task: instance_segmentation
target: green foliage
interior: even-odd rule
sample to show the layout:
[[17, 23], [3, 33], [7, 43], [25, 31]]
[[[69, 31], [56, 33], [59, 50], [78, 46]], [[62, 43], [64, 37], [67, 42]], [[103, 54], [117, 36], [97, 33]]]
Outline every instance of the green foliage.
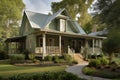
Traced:
[[101, 61], [98, 59], [94, 59], [90, 61], [89, 64], [90, 67], [96, 67], [101, 65]]
[[108, 59], [104, 57], [103, 57], [98, 60], [100, 60], [102, 65], [108, 65], [109, 63]]
[[34, 60], [35, 58], [35, 54], [34, 53], [32, 54], [33, 53], [29, 54], [29, 58], [30, 60]]
[[111, 62], [113, 57], [113, 54], [117, 52], [117, 53], [120, 52], [120, 41], [119, 43], [120, 39], [120, 34], [119, 30], [116, 30], [112, 29], [114, 30], [110, 32], [107, 39], [105, 41], [104, 39], [103, 46], [103, 51], [107, 53], [108, 53], [109, 57], [109, 61]]
[[22, 53], [25, 55], [25, 59], [28, 60], [29, 60], [29, 56], [30, 52], [27, 50], [26, 50]]
[[12, 64], [17, 63], [23, 63], [25, 59], [25, 56], [22, 54], [9, 54], [10, 62], [10, 63], [14, 63]]
[[64, 54], [63, 57], [63, 59], [67, 61], [67, 62], [71, 62], [72, 61], [72, 57], [68, 54]]
[[0, 51], [0, 60], [7, 59], [8, 59], [8, 54], [4, 51]]
[[114, 72], [102, 70], [98, 70], [93, 68], [88, 67], [84, 67], [86, 68], [83, 68], [83, 73], [88, 75], [100, 77], [113, 79], [118, 78], [119, 78], [120, 75], [117, 71], [116, 73]]
[[53, 60], [56, 64], [57, 63], [59, 62], [59, 57], [56, 55], [54, 57], [53, 55]]
[[88, 66], [93, 67], [97, 67], [105, 65], [108, 65], [109, 63], [108, 59], [106, 57], [103, 57], [95, 59], [90, 60], [90, 61]]
[[[77, 77], [77, 76], [70, 73], [64, 72], [47, 72], [43, 73], [33, 73], [29, 74], [31, 73], [23, 74], [15, 75], [11, 77], [6, 78], [6, 80], [84, 80], [86, 79], [81, 79]], [[0, 79], [2, 80], [2, 78]]]
[[72, 62], [73, 64], [77, 64], [79, 63], [75, 60], [73, 60]]
[[111, 0], [98, 0], [96, 4], [95, 5], [96, 9], [100, 11], [101, 11], [101, 13], [96, 15], [96, 18], [97, 24], [104, 25], [104, 27], [106, 27], [110, 30], [114, 29], [115, 28], [120, 29], [120, 26], [119, 28], [120, 24], [120, 19], [119, 21], [120, 13], [119, 15], [120, 11], [120, 9], [119, 11], [120, 7], [119, 3], [120, 5], [120, 0], [113, 0], [115, 1]]
[[52, 56], [48, 55], [45, 57], [45, 61], [52, 61]]
[[23, 7], [24, 9], [24, 5], [22, 1], [23, 0], [1, 0], [0, 3], [0, 24], [1, 22], [0, 27], [0, 37], [3, 38], [11, 37], [12, 35], [12, 37], [15, 36], [16, 33], [19, 33], [17, 32], [19, 24], [18, 22], [21, 18]]
[[47, 55], [45, 58], [45, 61], [53, 61], [55, 63], [75, 63], [77, 62], [73, 61], [72, 57], [70, 55], [66, 54], [65, 54], [61, 56], [56, 55], [54, 56]]
[[95, 73], [96, 70], [94, 69], [92, 69], [88, 67], [84, 67], [83, 69], [83, 73], [87, 75], [89, 75]]

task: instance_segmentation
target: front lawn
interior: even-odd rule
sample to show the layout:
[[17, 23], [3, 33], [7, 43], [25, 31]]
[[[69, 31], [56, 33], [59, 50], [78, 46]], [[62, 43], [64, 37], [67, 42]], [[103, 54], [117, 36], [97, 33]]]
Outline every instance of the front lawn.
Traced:
[[9, 65], [0, 65], [0, 76], [4, 76], [2, 77], [6, 76], [4, 77], [9, 76], [10, 76], [23, 73], [34, 73], [45, 72], [49, 72], [47, 71], [51, 72], [55, 72], [64, 71], [66, 67], [67, 66], [53, 66], [47, 67], [33, 66], [19, 66], [11, 65], [7, 64]]
[[47, 67], [35, 66], [17, 66], [8, 64], [6, 65], [0, 65], [0, 80], [85, 80], [87, 79], [83, 79], [79, 78], [75, 75], [71, 73], [65, 72], [66, 65], [65, 67], [65, 65], [61, 66], [51, 66]]

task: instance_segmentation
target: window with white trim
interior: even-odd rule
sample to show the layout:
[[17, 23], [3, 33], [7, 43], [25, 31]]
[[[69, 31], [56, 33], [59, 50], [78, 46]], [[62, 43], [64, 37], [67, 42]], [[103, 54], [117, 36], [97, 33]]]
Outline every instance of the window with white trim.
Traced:
[[60, 31], [65, 32], [66, 22], [64, 19], [60, 19]]

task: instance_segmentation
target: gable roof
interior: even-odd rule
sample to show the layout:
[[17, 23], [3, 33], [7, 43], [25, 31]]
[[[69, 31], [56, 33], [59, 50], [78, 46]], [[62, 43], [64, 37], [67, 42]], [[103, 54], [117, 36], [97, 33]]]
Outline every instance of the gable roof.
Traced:
[[30, 23], [32, 28], [44, 29], [45, 25], [44, 27], [44, 24], [50, 16], [50, 15], [43, 14], [29, 11], [25, 11], [25, 15], [26, 14], [28, 19]]
[[[54, 12], [52, 15], [43, 14], [29, 11], [25, 11], [25, 13], [30, 23], [32, 28], [42, 29], [46, 29], [44, 28], [53, 20], [57, 17], [64, 11], [66, 12], [66, 13], [70, 20], [72, 19], [70, 17], [67, 13], [68, 12], [64, 10], [66, 9], [62, 9], [58, 10], [55, 14]], [[87, 34], [85, 32], [79, 25], [76, 21], [70, 21], [74, 26], [74, 28], [79, 32], [77, 33], [83, 34]]]

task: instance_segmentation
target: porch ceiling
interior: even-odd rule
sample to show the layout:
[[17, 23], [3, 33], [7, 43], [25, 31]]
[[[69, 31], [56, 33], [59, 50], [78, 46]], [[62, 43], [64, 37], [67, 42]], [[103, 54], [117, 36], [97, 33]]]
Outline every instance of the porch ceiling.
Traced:
[[26, 36], [21, 36], [23, 37], [18, 37], [8, 38], [4, 41], [6, 42], [18, 42], [22, 40], [26, 39]]

